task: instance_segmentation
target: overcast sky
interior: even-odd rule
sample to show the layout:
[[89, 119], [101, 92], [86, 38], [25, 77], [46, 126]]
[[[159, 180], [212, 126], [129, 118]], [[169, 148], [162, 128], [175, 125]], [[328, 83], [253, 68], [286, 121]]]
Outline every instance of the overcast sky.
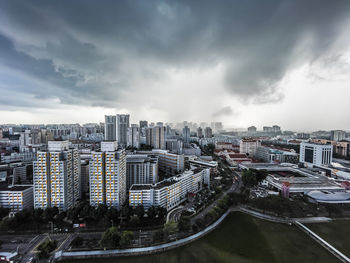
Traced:
[[104, 121], [103, 114], [130, 113], [132, 122], [137, 122], [141, 119], [152, 121], [177, 122], [185, 120], [198, 122], [223, 121], [226, 127], [241, 127], [279, 124], [284, 129], [302, 130], [333, 129], [350, 129], [350, 1], [326, 0], [263, 1], [259, 0], [213, 1], [76, 1], [5, 1], [0, 1], [0, 123], [78, 123]]

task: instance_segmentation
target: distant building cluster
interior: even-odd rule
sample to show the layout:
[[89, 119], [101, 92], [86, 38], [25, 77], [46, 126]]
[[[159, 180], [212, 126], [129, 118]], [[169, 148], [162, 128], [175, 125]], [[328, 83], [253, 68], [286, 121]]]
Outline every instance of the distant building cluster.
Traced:
[[[218, 173], [218, 162], [213, 160], [211, 156], [217, 156], [233, 169], [239, 167], [243, 169], [267, 169], [270, 173], [266, 181], [269, 187], [282, 192], [287, 196], [295, 192], [306, 182], [305, 189], [312, 191], [343, 189], [350, 179], [350, 167], [343, 159], [350, 158], [350, 134], [342, 130], [303, 132], [282, 131], [278, 125], [264, 126], [260, 129], [253, 125], [244, 130], [225, 131], [222, 122], [202, 122], [198, 124], [193, 122], [171, 123], [140, 121], [136, 124], [130, 122], [130, 115], [126, 114], [105, 115], [104, 123], [35, 125], [0, 125], [0, 206], [8, 208], [14, 213], [27, 208], [43, 208], [56, 207], [61, 211], [65, 211], [75, 206], [82, 200], [88, 200], [91, 206], [103, 205], [120, 209], [125, 205], [135, 206], [142, 205], [146, 208], [153, 206], [160, 206], [170, 210], [186, 200], [189, 195], [195, 194], [205, 187], [210, 187], [213, 175]], [[320, 169], [316, 175], [319, 185], [310, 186], [312, 175], [307, 174], [307, 169]], [[338, 183], [329, 185], [326, 177], [333, 177]], [[325, 198], [315, 191], [312, 196], [320, 199]], [[284, 179], [284, 173], [290, 174], [288, 181]], [[331, 195], [339, 199], [341, 195]]]

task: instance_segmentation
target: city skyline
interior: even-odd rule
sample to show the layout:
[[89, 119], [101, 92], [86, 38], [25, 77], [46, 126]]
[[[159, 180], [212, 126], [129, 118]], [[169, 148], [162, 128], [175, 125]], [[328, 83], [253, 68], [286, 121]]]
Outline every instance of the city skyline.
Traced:
[[102, 121], [104, 115], [128, 113], [133, 117], [131, 123], [142, 119], [169, 122], [179, 122], [184, 120], [203, 121], [222, 121], [227, 128], [243, 128], [253, 125], [258, 127], [277, 124], [287, 130], [307, 131], [325, 129], [350, 129], [350, 106], [348, 102], [350, 77], [349, 19], [350, 1], [262, 1], [220, 3], [187, 1], [115, 2], [107, 2], [103, 5], [84, 1], [49, 3], [45, 1], [31, 2], [4, 1], [0, 3], [0, 123], [85, 123]]

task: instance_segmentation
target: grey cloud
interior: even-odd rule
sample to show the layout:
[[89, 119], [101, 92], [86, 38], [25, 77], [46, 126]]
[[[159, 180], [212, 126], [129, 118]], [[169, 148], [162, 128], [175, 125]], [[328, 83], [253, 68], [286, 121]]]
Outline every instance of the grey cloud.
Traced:
[[212, 117], [217, 118], [217, 117], [228, 116], [235, 114], [235, 113], [231, 107], [230, 106], [227, 106], [223, 107], [217, 111], [212, 114]]
[[122, 93], [132, 89], [143, 89], [159, 79], [167, 77], [164, 69], [175, 68], [210, 67], [219, 63], [224, 66], [225, 76], [224, 82], [228, 92], [246, 101], [256, 103], [276, 102], [283, 98], [283, 93], [280, 89], [280, 81], [290, 70], [304, 63], [310, 63], [322, 57], [324, 53], [331, 53], [335, 42], [343, 32], [344, 24], [350, 11], [350, 1], [345, 0], [275, 1], [250, 0], [246, 1], [105, 1], [101, 2], [91, 1], [0, 1], [0, 8], [0, 52], [0, 62], [4, 65], [50, 83], [55, 89], [40, 89], [34, 85], [28, 85], [26, 92], [38, 96], [45, 96], [47, 92], [60, 99], [62, 103], [112, 106], [122, 102]]

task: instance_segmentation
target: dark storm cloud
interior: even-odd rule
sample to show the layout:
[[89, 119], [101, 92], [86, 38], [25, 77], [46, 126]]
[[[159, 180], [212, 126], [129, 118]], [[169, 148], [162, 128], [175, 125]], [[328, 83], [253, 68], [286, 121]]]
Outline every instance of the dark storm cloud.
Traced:
[[344, 32], [344, 24], [350, 11], [350, 0], [270, 1], [253, 0], [241, 1], [0, 1], [0, 61], [2, 65], [48, 83], [52, 88], [45, 88], [30, 84], [22, 91], [37, 96], [56, 96], [64, 103], [113, 106], [122, 100], [122, 93], [131, 90], [144, 89], [153, 82], [166, 76], [165, 69], [169, 68], [182, 69], [202, 67], [209, 68], [218, 64], [222, 65], [225, 72], [225, 85], [228, 92], [245, 100], [260, 103], [277, 101], [284, 96], [279, 89], [280, 80], [292, 69], [304, 63], [310, 63], [333, 51], [336, 41]]

